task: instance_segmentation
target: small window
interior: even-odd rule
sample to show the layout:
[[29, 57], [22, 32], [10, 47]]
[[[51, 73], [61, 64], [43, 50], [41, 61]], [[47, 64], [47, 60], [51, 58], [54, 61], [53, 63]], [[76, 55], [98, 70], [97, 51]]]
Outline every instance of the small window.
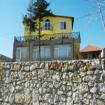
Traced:
[[62, 30], [66, 30], [66, 22], [60, 22], [60, 29]]
[[48, 19], [44, 21], [44, 30], [51, 30], [51, 23], [49, 19]]

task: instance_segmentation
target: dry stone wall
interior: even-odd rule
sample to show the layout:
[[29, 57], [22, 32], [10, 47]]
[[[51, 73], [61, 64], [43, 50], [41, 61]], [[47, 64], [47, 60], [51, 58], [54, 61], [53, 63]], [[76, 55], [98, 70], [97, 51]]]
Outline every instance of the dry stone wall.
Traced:
[[0, 71], [2, 71], [2, 77], [0, 81], [0, 105], [105, 105], [105, 61], [104, 59], [102, 60], [92, 60], [90, 61], [86, 60], [80, 61], [82, 60], [74, 61], [61, 61], [41, 62], [25, 62], [5, 63], [1, 63], [2, 67]]

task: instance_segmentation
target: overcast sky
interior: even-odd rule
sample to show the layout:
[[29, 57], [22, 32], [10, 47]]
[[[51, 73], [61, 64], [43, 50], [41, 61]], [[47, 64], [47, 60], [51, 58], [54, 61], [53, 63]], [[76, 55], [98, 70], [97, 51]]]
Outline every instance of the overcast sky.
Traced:
[[[87, 45], [89, 44], [98, 46], [103, 48], [104, 46], [105, 48], [105, 33], [103, 30], [103, 28], [101, 20], [99, 14], [96, 13], [97, 8], [96, 7], [96, 3], [85, 0], [46, 0], [51, 3], [49, 8], [53, 11], [52, 12], [57, 15], [72, 16], [75, 18], [74, 29], [73, 31], [76, 32], [80, 31], [81, 35], [81, 49]], [[20, 36], [24, 35], [23, 32], [23, 26], [22, 21], [23, 17], [27, 12], [27, 8], [30, 0], [0, 0], [0, 54], [6, 55], [7, 56], [12, 57], [13, 48], [13, 44], [14, 36]], [[91, 17], [90, 15], [91, 13]]]

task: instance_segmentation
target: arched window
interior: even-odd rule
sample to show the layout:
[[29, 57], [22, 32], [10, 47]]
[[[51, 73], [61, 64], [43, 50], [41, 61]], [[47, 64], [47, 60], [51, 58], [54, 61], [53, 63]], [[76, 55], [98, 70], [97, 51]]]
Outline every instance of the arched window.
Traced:
[[49, 19], [48, 19], [44, 21], [44, 30], [51, 30], [51, 23]]

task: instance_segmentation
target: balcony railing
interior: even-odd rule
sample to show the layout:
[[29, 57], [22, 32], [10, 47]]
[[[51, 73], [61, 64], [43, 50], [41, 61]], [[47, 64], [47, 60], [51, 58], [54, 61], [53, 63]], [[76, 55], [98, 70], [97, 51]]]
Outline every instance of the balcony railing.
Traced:
[[[67, 40], [65, 39], [77, 40], [81, 41], [80, 34], [80, 32], [73, 32], [71, 33], [58, 33], [51, 35], [42, 35], [40, 36], [40, 40], [51, 40], [58, 39], [62, 39]], [[31, 36], [19, 36], [14, 38], [14, 41], [17, 42], [21, 42], [34, 41], [38, 41], [39, 39], [39, 35], [34, 35], [36, 36], [31, 35], [33, 36], [29, 35]]]

